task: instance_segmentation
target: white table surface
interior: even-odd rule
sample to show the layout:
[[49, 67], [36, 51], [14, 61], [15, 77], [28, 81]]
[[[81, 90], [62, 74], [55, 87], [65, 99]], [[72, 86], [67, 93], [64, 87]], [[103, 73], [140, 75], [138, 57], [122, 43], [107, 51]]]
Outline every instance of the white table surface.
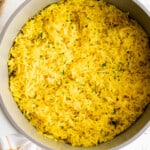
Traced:
[[[120, 149], [123, 150], [150, 150], [150, 125], [149, 127], [144, 133], [131, 143], [127, 145], [123, 148]], [[26, 0], [6, 0], [2, 13], [0, 17], [0, 32], [1, 32], [6, 23], [8, 19], [17, 7], [19, 7], [20, 4]], [[5, 116], [0, 107], [0, 137], [11, 134], [18, 133], [14, 127], [12, 126]], [[150, 0], [138, 0], [146, 7], [150, 10]]]

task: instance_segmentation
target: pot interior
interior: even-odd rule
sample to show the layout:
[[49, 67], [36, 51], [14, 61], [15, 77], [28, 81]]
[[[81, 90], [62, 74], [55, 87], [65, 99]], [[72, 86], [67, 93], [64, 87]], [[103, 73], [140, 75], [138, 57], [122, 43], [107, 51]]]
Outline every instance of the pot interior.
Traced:
[[[1, 101], [0, 99], [1, 106], [6, 115], [15, 128], [24, 135], [31, 140], [41, 146], [48, 149], [69, 150], [86, 150], [84, 149], [93, 150], [97, 150], [102, 149], [100, 150], [114, 149], [112, 148], [117, 149], [125, 144], [130, 142], [143, 132], [143, 130], [145, 130], [148, 125], [150, 121], [150, 106], [147, 107], [144, 113], [136, 122], [136, 123], [123, 133], [121, 134], [111, 141], [91, 148], [87, 148], [71, 147], [70, 145], [62, 143], [58, 143], [54, 141], [44, 138], [40, 135], [37, 132], [35, 128], [28, 123], [28, 121], [22, 114], [13, 100], [12, 96], [9, 90], [8, 77], [8, 71], [7, 67], [8, 53], [12, 44], [14, 39], [21, 28], [28, 19], [33, 16], [39, 11], [48, 5], [52, 3], [56, 2], [56, 0], [47, 0], [43, 1], [31, 0], [27, 0], [18, 8], [9, 20], [1, 34], [0, 41], [0, 50], [1, 48], [0, 55], [0, 79], [1, 87], [0, 85]], [[150, 20], [148, 14], [145, 13], [143, 9], [140, 8], [137, 4], [132, 1], [128, 0], [124, 1], [112, 0], [106, 0], [109, 2], [115, 5], [119, 8], [124, 11], [130, 12], [130, 15], [140, 23], [148, 34], [150, 37]], [[143, 6], [140, 7], [144, 8]], [[120, 147], [115, 147], [118, 146]]]

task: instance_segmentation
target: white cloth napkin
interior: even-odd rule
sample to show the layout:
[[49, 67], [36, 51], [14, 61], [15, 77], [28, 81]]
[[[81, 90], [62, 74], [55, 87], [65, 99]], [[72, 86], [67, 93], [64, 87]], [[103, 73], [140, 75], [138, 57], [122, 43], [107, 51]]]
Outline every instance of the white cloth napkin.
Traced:
[[23, 136], [18, 133], [19, 134], [13, 134], [6, 136], [0, 137], [0, 150], [44, 150], [44, 149], [39, 147], [27, 139]]

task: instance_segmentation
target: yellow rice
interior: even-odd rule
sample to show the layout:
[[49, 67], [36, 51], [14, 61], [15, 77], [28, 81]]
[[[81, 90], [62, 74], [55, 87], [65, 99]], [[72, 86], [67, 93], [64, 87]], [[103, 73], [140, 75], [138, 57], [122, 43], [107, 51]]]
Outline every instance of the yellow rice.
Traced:
[[39, 133], [54, 140], [69, 143], [74, 146], [84, 146], [86, 147], [109, 141], [132, 125], [143, 112], [145, 107], [150, 103], [150, 50], [148, 37], [140, 25], [128, 16], [129, 14], [121, 11], [114, 6], [103, 1], [91, 0], [68, 0], [56, 3], [49, 6], [27, 21], [17, 36], [11, 49], [8, 62], [9, 72], [9, 78], [10, 90], [18, 106], [22, 112], [27, 118], [32, 125], [36, 127]]

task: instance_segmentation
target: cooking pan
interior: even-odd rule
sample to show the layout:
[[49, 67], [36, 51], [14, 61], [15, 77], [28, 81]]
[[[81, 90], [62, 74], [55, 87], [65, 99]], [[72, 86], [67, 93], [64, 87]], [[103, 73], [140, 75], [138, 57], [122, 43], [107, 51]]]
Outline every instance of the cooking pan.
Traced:
[[[108, 142], [100, 144], [99, 145], [87, 148], [79, 147], [73, 147], [70, 145], [63, 143], [52, 141], [54, 140], [47, 139], [38, 134], [36, 129], [31, 125], [29, 124], [28, 120], [24, 117], [14, 101], [12, 96], [9, 90], [8, 77], [8, 69], [7, 67], [8, 53], [13, 43], [14, 39], [20, 30], [27, 20], [33, 16], [39, 11], [48, 5], [57, 2], [56, 0], [26, 0], [12, 15], [6, 24], [0, 36], [0, 101], [1, 107], [11, 123], [18, 131], [35, 143], [40, 146], [46, 149], [51, 150], [99, 150], [118, 149], [122, 147], [136, 139], [139, 135], [143, 133], [150, 124], [150, 105], [146, 108], [143, 114], [132, 126], [112, 140]], [[137, 20], [142, 26], [150, 37], [150, 13], [142, 4], [137, 1], [133, 0], [105, 0], [115, 5], [122, 10], [129, 13], [131, 17]]]

